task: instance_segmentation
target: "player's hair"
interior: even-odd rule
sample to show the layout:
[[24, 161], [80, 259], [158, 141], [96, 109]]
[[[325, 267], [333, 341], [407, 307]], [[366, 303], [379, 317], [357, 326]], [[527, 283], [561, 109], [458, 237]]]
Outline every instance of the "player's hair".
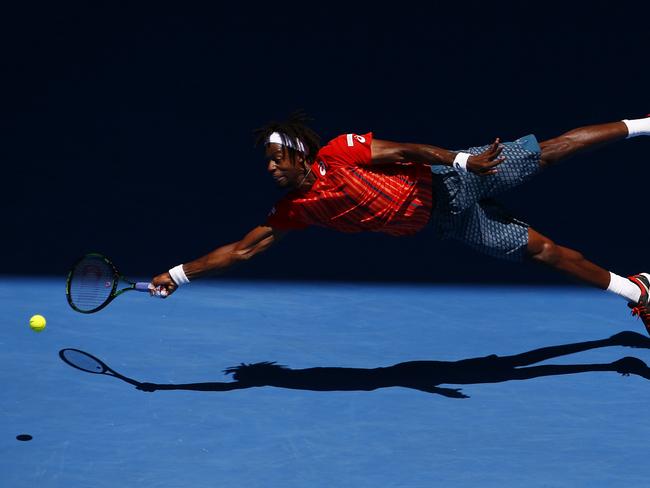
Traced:
[[249, 364], [241, 363], [240, 365], [227, 368], [222, 371], [226, 374], [232, 374], [234, 379], [240, 382], [252, 385], [264, 386], [279, 374], [280, 377], [285, 376], [282, 373], [289, 370], [286, 366], [280, 365], [273, 362], [260, 362]]
[[[285, 121], [272, 121], [259, 128], [254, 130], [255, 140], [255, 146], [265, 145], [268, 136], [274, 132], [282, 133], [291, 139], [299, 139], [306, 148], [305, 159], [310, 163], [314, 161], [320, 147], [320, 136], [306, 124], [313, 119], [306, 115], [304, 111], [300, 110], [295, 110]], [[292, 162], [294, 162], [298, 152], [291, 148], [286, 146], [285, 147]]]

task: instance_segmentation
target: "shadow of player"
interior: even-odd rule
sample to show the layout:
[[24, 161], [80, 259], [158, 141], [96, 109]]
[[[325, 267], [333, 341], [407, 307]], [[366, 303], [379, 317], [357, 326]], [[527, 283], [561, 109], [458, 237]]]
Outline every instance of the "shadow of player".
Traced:
[[141, 383], [136, 389], [149, 392], [160, 390], [226, 391], [255, 387], [270, 386], [302, 390], [325, 391], [367, 391], [389, 387], [404, 387], [454, 398], [468, 398], [460, 389], [439, 387], [440, 384], [468, 384], [495, 383], [513, 380], [522, 380], [540, 377], [598, 371], [610, 371], [625, 375], [634, 374], [650, 380], [650, 369], [642, 360], [632, 357], [626, 357], [610, 363], [530, 366], [541, 361], [593, 349], [614, 346], [621, 346], [650, 349], [650, 338], [632, 331], [624, 331], [606, 339], [546, 347], [515, 355], [501, 357], [493, 355], [456, 361], [409, 361], [386, 367], [372, 368], [320, 367], [301, 369], [293, 369], [270, 362], [239, 365], [225, 369], [224, 373], [233, 375], [235, 382], [212, 382], [185, 384], [167, 384]]

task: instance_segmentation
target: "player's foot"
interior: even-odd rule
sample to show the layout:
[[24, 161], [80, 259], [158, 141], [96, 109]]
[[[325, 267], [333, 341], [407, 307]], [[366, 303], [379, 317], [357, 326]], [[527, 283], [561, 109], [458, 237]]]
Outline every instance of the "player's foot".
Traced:
[[645, 378], [650, 380], [650, 369], [645, 362], [637, 358], [633, 357], [625, 357], [612, 363], [615, 368], [615, 371], [627, 377], [630, 374], [634, 374]]
[[650, 307], [649, 303], [650, 289], [650, 274], [646, 273], [640, 273], [627, 278], [639, 287], [641, 291], [641, 295], [639, 301], [636, 303], [629, 303], [628, 305], [632, 310], [632, 315], [637, 316], [641, 319], [649, 335], [650, 333]]
[[630, 331], [624, 331], [611, 336], [609, 339], [613, 345], [637, 348], [650, 348], [650, 338], [636, 332]]

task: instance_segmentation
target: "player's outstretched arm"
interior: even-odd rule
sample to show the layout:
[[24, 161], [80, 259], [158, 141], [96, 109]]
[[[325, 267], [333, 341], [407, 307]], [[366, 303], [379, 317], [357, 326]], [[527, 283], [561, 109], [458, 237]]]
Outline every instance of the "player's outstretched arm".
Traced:
[[141, 391], [148, 392], [153, 392], [161, 390], [180, 390], [203, 391], [228, 391], [249, 388], [252, 386], [237, 382], [205, 382], [207, 383], [183, 384], [165, 384], [145, 383], [141, 383], [135, 388]]
[[[408, 162], [432, 165], [440, 165], [453, 166], [459, 153], [431, 145], [408, 143], [400, 143], [376, 139], [373, 139], [371, 145], [371, 163], [376, 164], [386, 164]], [[467, 155], [467, 159], [463, 160], [463, 168], [474, 173], [482, 175], [489, 175], [497, 172], [496, 168], [505, 158], [500, 156], [502, 148], [498, 137], [485, 151], [477, 155]]]
[[[211, 252], [197, 259], [182, 265], [182, 270], [190, 281], [201, 277], [218, 273], [234, 265], [248, 260], [267, 249], [281, 238], [287, 232], [278, 230], [268, 226], [258, 226], [245, 235], [241, 240], [217, 248]], [[169, 295], [179, 287], [168, 271], [153, 277], [152, 284], [156, 287], [164, 287]]]

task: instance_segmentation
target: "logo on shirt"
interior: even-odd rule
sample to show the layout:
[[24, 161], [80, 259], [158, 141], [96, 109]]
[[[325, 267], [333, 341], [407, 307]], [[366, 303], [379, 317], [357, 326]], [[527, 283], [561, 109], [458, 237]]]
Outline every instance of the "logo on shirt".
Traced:
[[325, 175], [327, 171], [327, 167], [325, 163], [323, 161], [319, 161], [318, 163], [319, 169], [320, 174], [323, 176]]
[[366, 141], [365, 137], [359, 135], [351, 134], [347, 134], [346, 137], [348, 146], [351, 147], [354, 145], [354, 139], [355, 139], [362, 144], [366, 142]]

